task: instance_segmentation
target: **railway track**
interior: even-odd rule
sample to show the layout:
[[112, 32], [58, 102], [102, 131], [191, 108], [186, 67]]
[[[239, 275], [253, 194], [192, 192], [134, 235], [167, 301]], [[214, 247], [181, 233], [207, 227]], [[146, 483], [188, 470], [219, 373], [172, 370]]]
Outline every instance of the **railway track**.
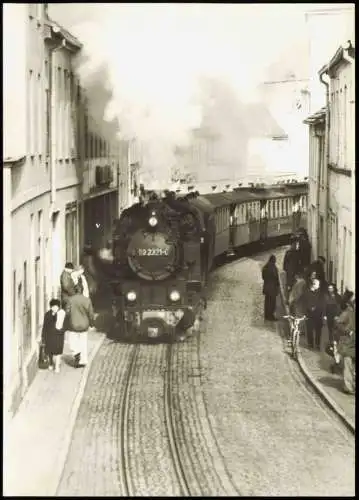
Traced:
[[138, 356], [139, 346], [135, 345], [132, 350], [124, 383], [123, 394], [122, 400], [120, 404], [121, 409], [120, 418], [121, 425], [120, 438], [121, 460], [121, 465], [119, 469], [119, 479], [124, 489], [124, 496], [135, 496], [133, 488], [132, 479], [129, 468], [129, 463], [127, 451], [128, 447], [128, 416], [130, 392], [130, 385], [133, 375], [136, 362]]
[[172, 410], [173, 376], [172, 365], [173, 345], [170, 344], [167, 348], [167, 366], [164, 387], [165, 422], [171, 454], [178, 482], [182, 496], [191, 496], [190, 486], [186, 476], [185, 467], [182, 461], [178, 446], [176, 440], [176, 432], [174, 419]]
[[[121, 346], [117, 343], [117, 349], [126, 348], [126, 362], [121, 365], [121, 386], [110, 389], [116, 394], [117, 407], [116, 411], [117, 422], [109, 424], [117, 427], [116, 453], [119, 457], [114, 466], [117, 476], [117, 485], [113, 486], [119, 496], [163, 495], [178, 496], [240, 496], [240, 492], [226, 466], [226, 461], [221, 452], [206, 404], [202, 387], [203, 380], [206, 376], [206, 367], [201, 358], [201, 333], [199, 332], [182, 344]], [[294, 360], [288, 359], [290, 373], [302, 390], [308, 393], [308, 385], [299, 375]], [[329, 411], [314, 393], [312, 394], [313, 402], [318, 405], [329, 415]], [[227, 263], [235, 261], [239, 257], [231, 257], [221, 262], [220, 268]], [[113, 362], [109, 367], [110, 372], [117, 369]], [[96, 490], [96, 494], [104, 494], [102, 490]], [[114, 374], [110, 374], [110, 379], [115, 379]], [[88, 489], [85, 494], [92, 494]]]
[[[173, 493], [177, 496], [187, 497], [195, 495], [206, 495], [215, 492], [219, 494], [239, 494], [226, 475], [225, 466], [218, 450], [218, 446], [215, 442], [201, 392], [198, 370], [199, 337], [195, 336], [191, 339], [190, 345], [176, 344], [153, 346], [155, 350], [148, 355], [147, 346], [134, 345], [128, 357], [125, 375], [122, 380], [122, 394], [119, 404], [119, 443], [121, 459], [118, 464], [118, 482], [121, 486], [121, 495], [131, 497], [147, 493], [165, 495], [169, 493], [170, 483]], [[141, 420], [151, 419], [144, 406], [144, 401], [147, 391], [142, 382], [140, 357], [148, 361], [147, 376], [151, 371], [151, 364], [155, 365], [160, 358], [163, 362], [161, 394], [156, 395], [162, 399], [162, 408], [153, 408], [157, 421], [161, 422], [162, 428], [155, 430], [152, 426], [152, 432], [157, 432], [157, 437], [151, 438], [141, 424]], [[168, 479], [165, 483], [160, 468], [156, 472], [151, 471], [145, 481], [140, 477], [145, 476], [145, 469], [153, 459], [153, 448], [148, 446], [150, 440], [154, 447], [165, 449], [163, 458], [168, 464], [162, 464], [162, 470], [168, 470]], [[196, 380], [187, 399], [181, 391], [182, 382], [176, 375], [180, 371], [184, 371], [184, 378]], [[190, 366], [183, 366], [183, 361], [187, 358]]]

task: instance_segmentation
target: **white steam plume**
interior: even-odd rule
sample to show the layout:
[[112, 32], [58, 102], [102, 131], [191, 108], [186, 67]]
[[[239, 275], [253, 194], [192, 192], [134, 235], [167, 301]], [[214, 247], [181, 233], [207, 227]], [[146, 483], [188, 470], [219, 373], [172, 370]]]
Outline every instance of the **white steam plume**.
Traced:
[[[80, 75], [86, 87], [94, 89], [94, 80], [98, 79], [102, 68], [107, 67], [107, 85], [111, 92], [104, 113], [105, 119], [119, 118], [121, 137], [129, 139], [135, 136], [145, 144], [144, 168], [148, 170], [148, 175], [168, 182], [169, 172], [174, 160], [173, 150], [176, 145], [186, 145], [190, 128], [200, 126], [202, 115], [202, 91], [199, 83], [200, 77], [205, 76], [228, 81], [237, 91], [242, 102], [255, 101], [257, 97], [255, 90], [257, 84], [263, 79], [266, 65], [274, 59], [283, 46], [303, 34], [304, 18], [297, 5], [270, 5], [152, 4], [82, 4], [66, 4], [66, 8], [50, 4], [54, 17], [71, 30], [84, 44], [84, 53], [89, 60], [79, 66]], [[82, 7], [82, 13], [75, 22], [65, 22], [71, 15], [71, 9], [77, 9], [78, 13]]]

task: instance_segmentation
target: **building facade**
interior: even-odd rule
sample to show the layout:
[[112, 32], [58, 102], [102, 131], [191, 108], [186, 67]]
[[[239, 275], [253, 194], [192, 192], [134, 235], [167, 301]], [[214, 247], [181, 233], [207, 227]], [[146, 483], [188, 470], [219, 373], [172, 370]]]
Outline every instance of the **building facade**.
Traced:
[[355, 100], [355, 59], [354, 48], [350, 42], [347, 47], [340, 47], [331, 60], [319, 72], [320, 79], [326, 87], [327, 106], [305, 120], [310, 129], [309, 216], [308, 227], [313, 246], [313, 257], [320, 255], [326, 257], [328, 278], [336, 283], [340, 292], [347, 288], [355, 291], [355, 116], [354, 112]]
[[46, 4], [4, 4], [4, 11], [4, 224], [4, 237], [6, 252], [6, 272], [4, 300], [4, 342], [5, 408], [15, 410], [37, 371], [37, 356], [43, 316], [50, 298], [58, 295], [59, 277], [66, 260], [78, 261], [79, 218], [77, 212], [77, 203], [81, 182], [79, 172], [81, 168], [80, 153], [77, 149], [77, 124], [76, 111], [81, 89], [72, 69], [73, 56], [81, 49], [81, 44], [73, 37], [47, 18]]

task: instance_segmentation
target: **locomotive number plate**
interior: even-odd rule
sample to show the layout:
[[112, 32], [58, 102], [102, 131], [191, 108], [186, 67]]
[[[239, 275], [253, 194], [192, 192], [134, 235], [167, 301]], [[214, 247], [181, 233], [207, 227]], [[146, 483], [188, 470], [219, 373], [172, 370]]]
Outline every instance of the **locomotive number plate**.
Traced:
[[168, 256], [168, 249], [160, 248], [146, 248], [148, 249], [143, 248], [139, 248], [138, 251], [138, 255], [141, 256]]
[[152, 338], [153, 338], [157, 337], [159, 332], [159, 328], [157, 327], [148, 327], [148, 336]]

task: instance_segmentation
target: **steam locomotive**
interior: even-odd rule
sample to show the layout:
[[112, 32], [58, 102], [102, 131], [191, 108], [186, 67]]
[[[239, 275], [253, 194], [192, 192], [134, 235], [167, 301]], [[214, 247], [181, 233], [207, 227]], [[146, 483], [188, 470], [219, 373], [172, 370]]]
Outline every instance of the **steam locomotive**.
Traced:
[[230, 192], [206, 194], [190, 193], [183, 196], [168, 191], [162, 199], [154, 193], [147, 203], [138, 203], [125, 210], [116, 222], [113, 237], [113, 308], [116, 336], [142, 340], [184, 340], [186, 333], [197, 329], [206, 305], [206, 289], [211, 268], [218, 257], [234, 252], [244, 245], [277, 241], [285, 243], [298, 228], [306, 225], [306, 217], [308, 186], [306, 182], [276, 187], [258, 188], [238, 188]]

